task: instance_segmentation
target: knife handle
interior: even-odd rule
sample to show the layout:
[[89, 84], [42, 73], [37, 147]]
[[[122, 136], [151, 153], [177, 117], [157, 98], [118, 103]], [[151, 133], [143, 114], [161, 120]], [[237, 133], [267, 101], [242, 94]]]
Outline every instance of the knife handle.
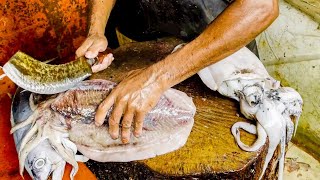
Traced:
[[109, 54], [112, 53], [112, 49], [108, 48], [104, 51], [103, 52], [99, 52], [98, 56], [94, 58], [91, 58], [87, 59], [88, 62], [91, 66], [98, 63], [102, 62], [105, 57]]

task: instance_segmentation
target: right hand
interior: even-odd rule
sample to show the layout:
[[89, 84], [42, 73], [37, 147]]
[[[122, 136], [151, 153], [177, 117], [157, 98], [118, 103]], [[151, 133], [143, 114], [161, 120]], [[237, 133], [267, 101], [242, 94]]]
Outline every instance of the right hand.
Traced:
[[[87, 38], [77, 50], [76, 52], [76, 56], [79, 57], [84, 56], [87, 58], [94, 58], [98, 56], [99, 52], [102, 52], [106, 50], [107, 48], [108, 42], [105, 36], [100, 34], [92, 34], [87, 37]], [[92, 70], [94, 74], [95, 73], [103, 70], [107, 68], [111, 63], [114, 59], [112, 54], [111, 53], [106, 56], [99, 62], [92, 66]]]
[[102, 34], [91, 34], [91, 36], [90, 34], [78, 49], [77, 48], [76, 55], [78, 57], [84, 56], [87, 58], [93, 58], [97, 57], [99, 52], [102, 52], [106, 50], [108, 45], [108, 42], [106, 37]]

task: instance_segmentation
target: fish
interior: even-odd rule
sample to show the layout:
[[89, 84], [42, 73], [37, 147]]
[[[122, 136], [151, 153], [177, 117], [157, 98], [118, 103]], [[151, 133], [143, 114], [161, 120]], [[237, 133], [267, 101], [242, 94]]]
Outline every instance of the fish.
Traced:
[[[74, 166], [70, 176], [71, 180], [76, 173], [78, 168], [77, 161], [87, 158], [101, 162], [126, 162], [151, 158], [163, 154], [173, 151], [183, 146], [186, 142], [193, 126], [196, 108], [191, 98], [184, 93], [174, 89], [169, 89], [164, 92], [156, 106], [149, 112], [144, 121], [143, 132], [139, 138], [132, 136], [129, 144], [123, 144], [120, 139], [113, 140], [108, 132], [108, 118], [112, 109], [110, 109], [105, 122], [102, 126], [96, 126], [94, 122], [95, 111], [99, 105], [117, 84], [108, 80], [96, 79], [81, 82], [75, 87], [57, 95], [47, 96], [31, 93], [28, 106], [33, 110], [25, 120], [13, 126], [11, 132], [16, 133], [24, 129], [29, 127], [29, 129], [20, 141], [17, 148], [20, 166], [20, 173], [22, 173], [24, 168], [25, 163], [28, 163], [31, 153], [43, 143], [48, 142], [58, 155], [66, 162]], [[76, 153], [78, 151], [84, 155], [79, 157]], [[61, 170], [57, 173], [56, 177], [61, 176]], [[39, 153], [36, 158], [41, 158]]]

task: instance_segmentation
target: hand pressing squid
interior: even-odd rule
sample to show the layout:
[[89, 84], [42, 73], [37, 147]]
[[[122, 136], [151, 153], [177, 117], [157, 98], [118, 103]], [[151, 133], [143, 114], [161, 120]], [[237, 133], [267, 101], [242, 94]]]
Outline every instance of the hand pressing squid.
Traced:
[[[104, 122], [106, 116], [110, 108], [113, 107], [111, 115], [108, 121], [109, 123], [109, 132], [112, 138], [117, 139], [119, 136], [119, 128], [121, 128], [121, 138], [123, 143], [129, 143], [131, 132], [131, 128], [133, 125], [134, 129], [133, 134], [137, 137], [141, 135], [142, 132], [143, 122], [147, 113], [156, 105], [160, 97], [165, 90], [158, 81], [153, 69], [149, 67], [149, 69], [140, 70], [136, 70], [129, 73], [127, 77], [119, 84], [115, 88], [108, 96], [100, 105], [96, 113], [95, 120], [96, 125], [101, 126]], [[120, 123], [121, 116], [123, 121]]]

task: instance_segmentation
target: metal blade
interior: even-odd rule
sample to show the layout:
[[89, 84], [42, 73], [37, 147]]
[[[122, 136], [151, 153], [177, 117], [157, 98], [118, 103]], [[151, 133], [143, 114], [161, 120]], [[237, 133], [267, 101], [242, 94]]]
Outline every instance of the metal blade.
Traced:
[[76, 60], [69, 63], [58, 65], [52, 65], [44, 63], [35, 59], [20, 51], [13, 55], [7, 63], [3, 66], [3, 70], [8, 77], [15, 83], [19, 86], [29, 91], [41, 94], [52, 94], [59, 93], [65, 91], [70, 88], [75, 86], [76, 84], [90, 76], [92, 73], [91, 66], [84, 57], [81, 57]]

